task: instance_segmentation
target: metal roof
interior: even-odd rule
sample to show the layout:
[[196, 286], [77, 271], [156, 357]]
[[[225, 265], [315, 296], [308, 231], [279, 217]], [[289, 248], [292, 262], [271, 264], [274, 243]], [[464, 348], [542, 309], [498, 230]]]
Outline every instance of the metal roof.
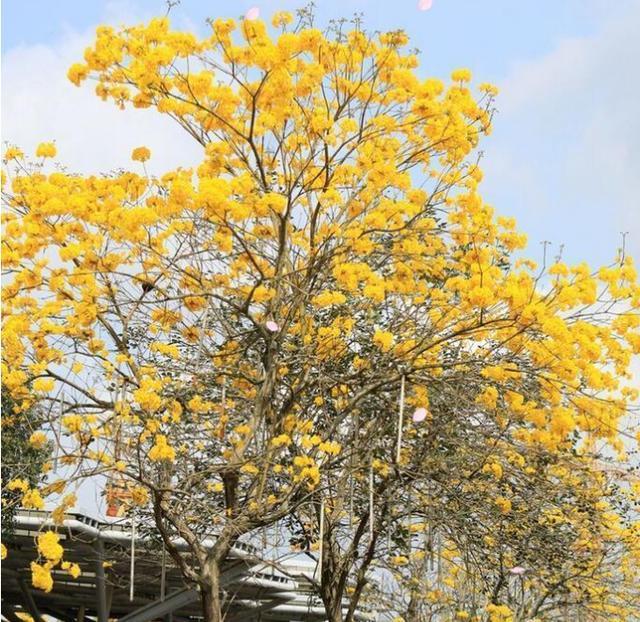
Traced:
[[[104, 523], [80, 514], [67, 514], [62, 525], [56, 527], [65, 550], [64, 560], [80, 565], [82, 573], [76, 580], [63, 570], [53, 569], [54, 586], [50, 594], [31, 588], [30, 562], [38, 558], [34, 539], [43, 528], [54, 527], [47, 512], [21, 511], [16, 515], [14, 533], [5, 540], [9, 552], [2, 564], [2, 615], [10, 620], [15, 620], [15, 612], [29, 612], [36, 620], [45, 613], [65, 622], [76, 622], [90, 616], [100, 622], [115, 618], [122, 622], [149, 622], [171, 614], [175, 622], [201, 619], [200, 598], [198, 591], [185, 583], [178, 569], [151, 530], [134, 530], [135, 559], [133, 590], [130, 583], [132, 531], [130, 523]], [[327, 620], [324, 608], [311, 583], [313, 565], [291, 559], [276, 563], [260, 559], [256, 547], [240, 542], [233, 547], [223, 566], [221, 576], [228, 622], [249, 622], [253, 620], [290, 622]], [[356, 620], [375, 620], [370, 613], [358, 612]], [[176, 538], [175, 544], [188, 554], [185, 543]]]

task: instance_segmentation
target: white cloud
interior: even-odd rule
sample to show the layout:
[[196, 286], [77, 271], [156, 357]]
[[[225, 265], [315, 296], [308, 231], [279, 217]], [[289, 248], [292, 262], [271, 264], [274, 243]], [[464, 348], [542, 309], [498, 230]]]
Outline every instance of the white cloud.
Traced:
[[640, 56], [640, 39], [636, 33], [640, 20], [640, 0], [614, 6], [610, 3], [610, 14], [590, 37], [562, 39], [551, 52], [539, 58], [513, 64], [511, 71], [501, 85], [496, 122], [496, 137], [488, 143], [486, 163], [488, 195], [500, 198], [499, 210], [503, 212], [517, 212], [525, 226], [532, 229], [535, 239], [550, 239], [557, 243], [568, 242], [572, 252], [571, 259], [583, 259], [596, 263], [611, 258], [620, 242], [620, 232], [629, 231], [629, 249], [640, 259], [640, 119], [637, 111], [640, 94], [640, 83], [637, 79], [637, 60]]
[[[150, 109], [128, 109], [122, 112], [112, 102], [104, 102], [95, 95], [91, 82], [86, 82], [78, 89], [65, 77], [70, 64], [82, 60], [83, 50], [92, 42], [93, 32], [81, 33], [69, 32], [63, 39], [51, 45], [36, 45], [11, 49], [3, 56], [2, 99], [3, 140], [16, 144], [31, 154], [39, 142], [55, 139], [58, 147], [58, 160], [74, 172], [105, 172], [115, 168], [134, 166], [130, 159], [131, 149], [144, 144], [152, 150], [150, 168], [155, 174], [179, 166], [188, 166], [198, 161], [201, 153], [200, 146], [170, 119]], [[110, 22], [126, 21], [112, 18]]]
[[[628, 232], [627, 249], [640, 269], [640, 116], [637, 111], [640, 94], [637, 63], [640, 56], [640, 38], [637, 33], [640, 20], [640, 0], [618, 4], [616, 13], [612, 3], [607, 3], [609, 14], [597, 12], [604, 20], [591, 36], [562, 39], [551, 52], [539, 58], [514, 63], [506, 79], [500, 84], [499, 111], [495, 119], [495, 137], [488, 141], [485, 162], [485, 195], [501, 212], [516, 215], [526, 233], [532, 233], [529, 254], [537, 258], [542, 257], [537, 242], [550, 239], [556, 246], [566, 242], [569, 259], [597, 264], [611, 259], [621, 241], [621, 232]], [[632, 379], [625, 384], [640, 386], [640, 357], [635, 356], [630, 367]], [[628, 422], [630, 429], [637, 430], [640, 424], [637, 415], [631, 415]]]

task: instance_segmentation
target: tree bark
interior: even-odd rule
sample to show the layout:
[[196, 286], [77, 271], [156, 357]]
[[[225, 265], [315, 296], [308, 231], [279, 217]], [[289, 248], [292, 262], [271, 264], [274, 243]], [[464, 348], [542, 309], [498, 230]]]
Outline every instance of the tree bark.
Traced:
[[342, 609], [342, 602], [341, 595], [334, 584], [322, 590], [323, 601], [325, 608], [327, 619], [328, 622], [343, 622]]
[[199, 582], [202, 593], [202, 601], [203, 617], [206, 622], [222, 622], [226, 616], [223, 611], [224, 605], [221, 587], [221, 568], [231, 548], [237, 537], [234, 533], [235, 529], [244, 533], [249, 530], [247, 524], [236, 521], [232, 527], [228, 524], [218, 536], [215, 544], [206, 557], [201, 566]]
[[208, 562], [203, 574], [203, 580], [201, 584], [202, 613], [205, 622], [223, 622], [223, 618], [222, 604], [220, 592], [220, 573], [218, 563], [212, 560]]
[[326, 612], [326, 618], [328, 622], [343, 622], [342, 609], [342, 599], [344, 588], [344, 576], [340, 562], [340, 553], [334, 540], [333, 529], [333, 525], [327, 523], [323, 536], [323, 562], [320, 580], [320, 593]]

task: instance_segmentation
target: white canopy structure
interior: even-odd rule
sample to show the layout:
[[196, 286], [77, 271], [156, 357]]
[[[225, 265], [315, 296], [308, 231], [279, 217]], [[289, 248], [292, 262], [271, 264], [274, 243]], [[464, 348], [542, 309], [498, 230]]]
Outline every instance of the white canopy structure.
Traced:
[[[80, 514], [67, 514], [63, 524], [56, 527], [65, 550], [65, 560], [77, 563], [83, 572], [76, 580], [63, 570], [54, 570], [54, 587], [50, 593], [32, 589], [30, 577], [30, 562], [36, 559], [35, 537], [44, 529], [53, 525], [47, 512], [21, 511], [16, 515], [11, 537], [6, 538], [9, 554], [2, 564], [2, 616], [10, 622], [20, 622], [16, 614], [22, 612], [30, 614], [36, 622], [42, 622], [44, 615], [66, 622], [96, 621], [145, 622], [160, 620], [179, 622], [202, 620], [198, 590], [186, 585], [152, 529], [141, 526], [132, 531], [131, 522], [104, 523]], [[221, 578], [227, 622], [301, 622], [326, 620], [325, 610], [311, 583], [316, 562], [310, 558], [304, 560], [289, 558], [275, 563], [260, 559], [258, 552], [252, 545], [237, 542], [226, 561]], [[374, 614], [360, 611], [355, 618], [364, 622], [377, 619]], [[175, 544], [180, 548], [185, 544], [176, 539]], [[132, 550], [136, 556], [132, 565]]]

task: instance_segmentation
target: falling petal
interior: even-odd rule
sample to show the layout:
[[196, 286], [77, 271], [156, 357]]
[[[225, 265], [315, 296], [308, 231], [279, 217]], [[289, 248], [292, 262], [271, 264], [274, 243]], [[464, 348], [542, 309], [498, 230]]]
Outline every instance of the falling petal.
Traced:
[[525, 574], [526, 570], [524, 567], [519, 566], [515, 566], [509, 570], [510, 573], [516, 575], [521, 575]]
[[258, 19], [260, 14], [260, 10], [259, 7], [252, 7], [246, 12], [245, 16], [245, 20], [252, 21]]
[[432, 0], [419, 0], [418, 3], [418, 9], [422, 11], [426, 11], [432, 8]]
[[265, 325], [268, 330], [272, 332], [276, 332], [279, 330], [279, 326], [276, 322], [272, 321], [267, 321]]
[[416, 424], [417, 423], [424, 421], [427, 415], [427, 411], [426, 409], [421, 407], [416, 409], [413, 415], [413, 420]]

